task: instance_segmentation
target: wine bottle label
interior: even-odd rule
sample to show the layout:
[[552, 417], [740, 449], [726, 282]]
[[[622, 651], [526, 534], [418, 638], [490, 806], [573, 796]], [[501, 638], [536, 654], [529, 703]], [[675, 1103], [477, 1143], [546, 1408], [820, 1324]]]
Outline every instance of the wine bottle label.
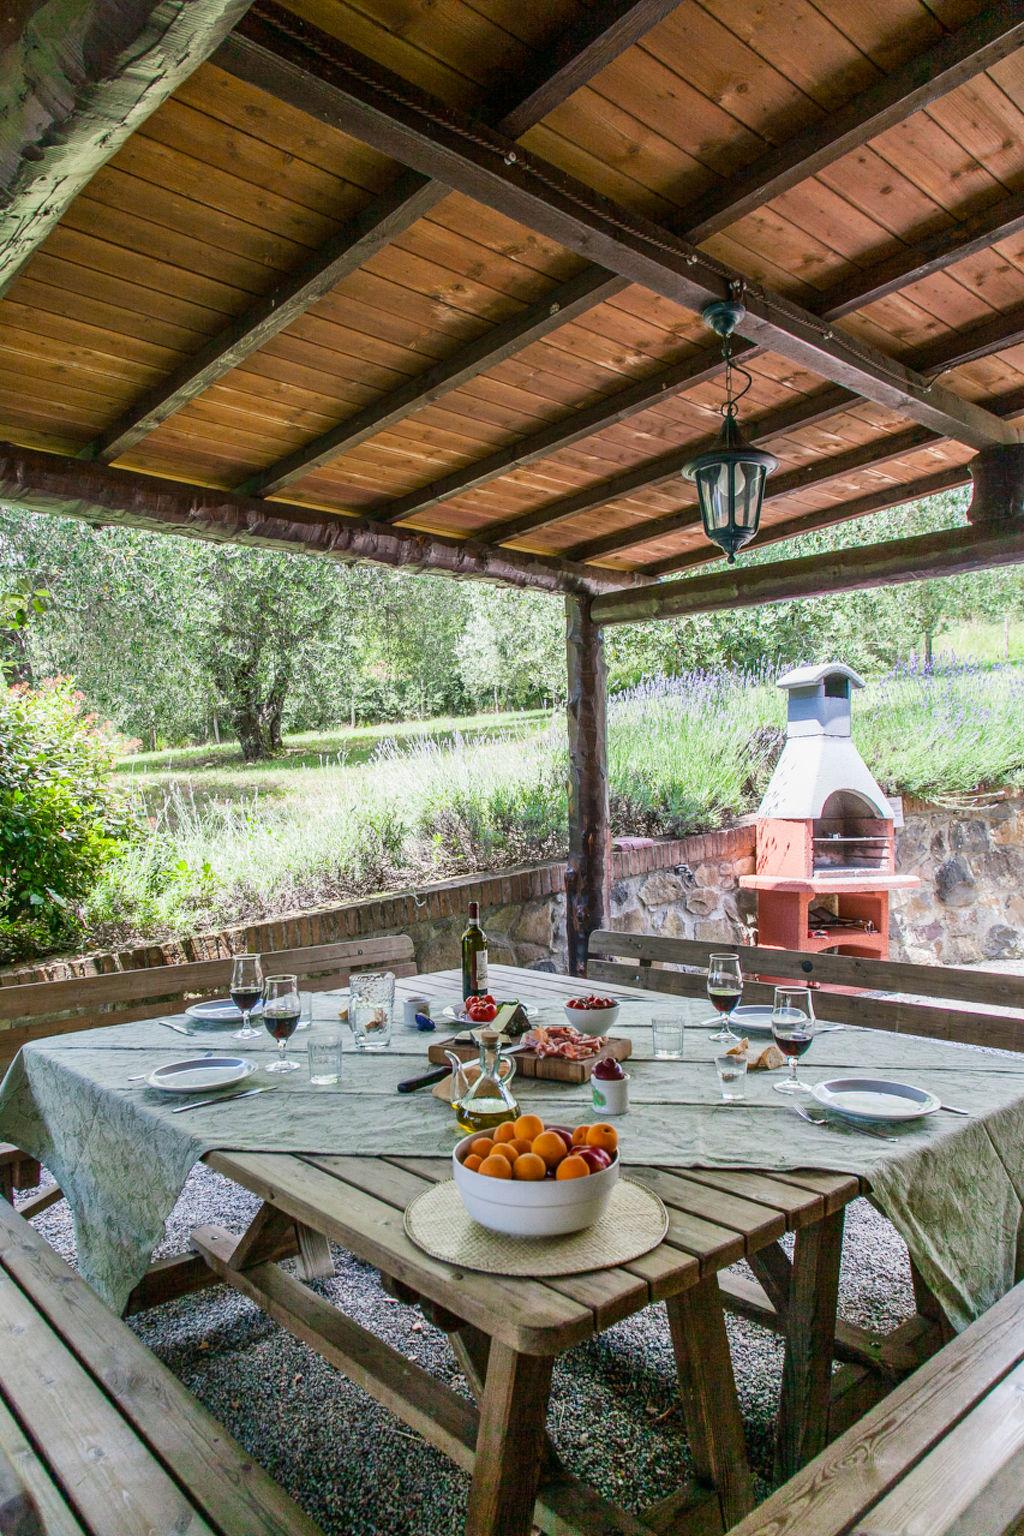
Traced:
[[481, 993], [485, 993], [488, 989], [488, 949], [480, 949], [475, 956], [476, 986]]

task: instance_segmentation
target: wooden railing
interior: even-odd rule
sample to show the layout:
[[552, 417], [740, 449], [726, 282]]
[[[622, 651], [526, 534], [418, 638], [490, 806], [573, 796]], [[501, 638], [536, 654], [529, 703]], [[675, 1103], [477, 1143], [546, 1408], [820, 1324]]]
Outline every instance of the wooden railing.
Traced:
[[[53, 982], [36, 982], [0, 988], [0, 1072], [13, 1058], [20, 1047], [32, 1038], [181, 1011], [188, 1003], [226, 992], [231, 972], [231, 958], [131, 970]], [[404, 977], [417, 973], [412, 939], [400, 934], [265, 953], [262, 957], [264, 974], [296, 974], [304, 990], [317, 991], [346, 984], [352, 970], [383, 969]]]
[[814, 1009], [818, 1018], [1024, 1052], [1024, 978], [986, 971], [715, 942], [601, 931], [590, 935], [587, 977], [687, 996], [703, 995], [709, 956], [713, 953], [737, 954], [744, 975], [744, 1002], [771, 1002], [775, 983], [798, 980], [815, 988]]

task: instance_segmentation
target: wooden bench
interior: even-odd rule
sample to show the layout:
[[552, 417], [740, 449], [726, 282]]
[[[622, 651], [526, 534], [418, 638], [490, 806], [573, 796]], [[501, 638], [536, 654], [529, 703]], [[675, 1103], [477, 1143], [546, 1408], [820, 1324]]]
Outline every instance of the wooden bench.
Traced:
[[318, 1536], [318, 1528], [95, 1294], [8, 1205], [0, 1200], [0, 1532], [5, 1536], [140, 1536], [144, 1533], [185, 1532], [197, 1536]]
[[732, 1530], [731, 1536], [968, 1536], [1020, 1536], [1024, 1529], [1024, 1287], [1021, 1283], [930, 1360]]
[[689, 996], [703, 995], [710, 953], [736, 953], [745, 978], [744, 1003], [771, 1002], [776, 982], [795, 981], [814, 987], [814, 1008], [818, 1018], [1024, 1052], [1024, 1017], [1008, 1017], [1007, 1010], [1024, 1010], [1024, 978], [977, 970], [753, 946], [597, 930], [589, 938], [587, 978]]
[[[231, 958], [146, 968], [52, 982], [36, 982], [0, 987], [0, 1069], [1, 1073], [27, 1041], [55, 1034], [181, 1011], [184, 1004], [226, 991], [231, 973]], [[416, 975], [414, 946], [408, 935], [401, 934], [263, 953], [264, 974], [297, 974], [305, 990], [326, 990], [346, 983], [352, 970], [382, 969], [403, 977]]]

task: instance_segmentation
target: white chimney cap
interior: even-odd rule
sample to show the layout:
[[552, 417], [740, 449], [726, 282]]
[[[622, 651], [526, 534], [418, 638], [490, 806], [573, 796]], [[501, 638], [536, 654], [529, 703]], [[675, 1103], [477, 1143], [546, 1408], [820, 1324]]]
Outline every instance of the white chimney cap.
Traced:
[[815, 686], [830, 676], [838, 675], [848, 678], [853, 686], [860, 688], [865, 686], [864, 681], [853, 669], [842, 663], [828, 663], [819, 665], [795, 668], [784, 674], [778, 680], [776, 685], [783, 689], [803, 688]]

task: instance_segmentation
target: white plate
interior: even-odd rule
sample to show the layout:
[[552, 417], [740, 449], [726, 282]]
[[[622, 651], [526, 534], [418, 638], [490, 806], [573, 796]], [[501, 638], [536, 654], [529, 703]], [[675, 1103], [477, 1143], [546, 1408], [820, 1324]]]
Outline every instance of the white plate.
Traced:
[[[733, 1010], [732, 1025], [735, 1031], [741, 1035], [771, 1036], [772, 1006], [767, 1004], [760, 1005], [740, 1005]], [[719, 1016], [720, 1020], [724, 1021], [724, 1016]]]
[[[240, 1024], [243, 1017], [230, 998], [202, 1002], [192, 1005], [185, 1010], [188, 1017], [198, 1022], [208, 1024]], [[260, 1016], [262, 1011], [262, 1002], [257, 1004], [252, 1011], [252, 1016]]]
[[166, 1064], [155, 1070], [146, 1081], [150, 1086], [164, 1092], [173, 1093], [190, 1093], [221, 1088], [243, 1081], [257, 1070], [257, 1064], [236, 1055], [189, 1058]]
[[813, 1097], [828, 1110], [849, 1119], [892, 1123], [913, 1120], [932, 1113], [940, 1108], [940, 1100], [928, 1091], [912, 1085], [864, 1076], [840, 1078], [817, 1084], [813, 1089]]

